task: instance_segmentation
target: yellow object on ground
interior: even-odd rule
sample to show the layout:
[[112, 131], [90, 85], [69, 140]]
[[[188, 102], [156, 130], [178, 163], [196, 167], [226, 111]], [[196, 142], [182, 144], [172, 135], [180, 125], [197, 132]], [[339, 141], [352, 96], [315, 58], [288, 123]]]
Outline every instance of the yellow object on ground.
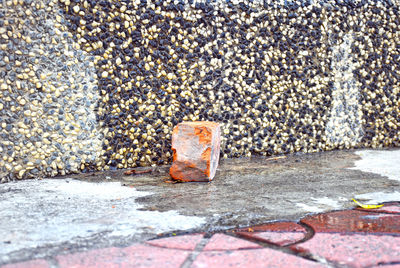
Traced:
[[362, 204], [353, 198], [352, 200], [360, 207], [364, 209], [374, 209], [382, 207], [384, 205], [368, 205]]

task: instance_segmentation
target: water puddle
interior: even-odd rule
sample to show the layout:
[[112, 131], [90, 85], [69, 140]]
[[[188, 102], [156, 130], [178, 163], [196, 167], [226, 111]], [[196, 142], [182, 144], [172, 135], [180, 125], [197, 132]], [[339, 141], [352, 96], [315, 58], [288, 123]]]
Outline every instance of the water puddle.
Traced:
[[379, 214], [368, 210], [346, 210], [344, 211], [338, 211], [314, 215], [309, 216], [302, 219], [301, 222], [312, 227], [315, 232], [320, 233], [322, 232], [327, 233], [336, 232], [343, 233], [357, 233], [359, 232], [376, 233], [400, 234], [400, 215], [394, 214], [387, 214], [383, 213]]

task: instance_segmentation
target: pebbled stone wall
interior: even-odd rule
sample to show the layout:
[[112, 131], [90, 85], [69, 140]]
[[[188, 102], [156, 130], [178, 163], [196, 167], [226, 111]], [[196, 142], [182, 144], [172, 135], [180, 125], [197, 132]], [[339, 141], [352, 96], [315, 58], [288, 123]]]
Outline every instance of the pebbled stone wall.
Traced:
[[216, 121], [222, 124], [222, 157], [232, 157], [318, 151], [347, 148], [396, 146], [400, 145], [400, 21], [398, 1], [200, 1], [35, 0], [0, 1], [0, 176], [3, 182], [10, 179], [57, 175], [90, 170], [166, 164], [171, 162], [170, 144], [172, 128], [181, 121], [204, 120]]
[[62, 175], [83, 170], [87, 164], [102, 167], [102, 148], [103, 132], [96, 119], [96, 107], [99, 100], [98, 81], [92, 55], [80, 49], [72, 34], [63, 24], [62, 11], [55, 1], [0, 1], [0, 80], [1, 84], [0, 99], [0, 176], [4, 182], [9, 179]]

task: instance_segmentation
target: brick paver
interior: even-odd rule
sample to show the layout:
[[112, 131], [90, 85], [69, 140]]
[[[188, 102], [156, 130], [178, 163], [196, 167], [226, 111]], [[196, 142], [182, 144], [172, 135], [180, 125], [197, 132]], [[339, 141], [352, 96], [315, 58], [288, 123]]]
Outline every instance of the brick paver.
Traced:
[[126, 248], [108, 248], [73, 254], [58, 256], [57, 259], [60, 268], [67, 267], [81, 268], [100, 267], [167, 267], [169, 268], [180, 267], [181, 265], [189, 255], [190, 251], [161, 248], [148, 245], [137, 244]]
[[46, 260], [42, 259], [38, 259], [34, 260], [31, 260], [29, 261], [12, 264], [1, 266], [1, 268], [39, 268], [45, 268], [50, 267], [49, 263]]
[[[376, 265], [391, 264], [400, 263], [400, 215], [390, 214], [397, 209], [392, 206], [384, 206], [383, 208], [371, 210], [359, 210], [361, 209], [343, 211], [339, 211], [310, 216], [302, 219], [302, 222], [312, 227], [316, 234], [308, 241], [292, 247], [294, 249], [303, 252], [311, 253], [315, 255], [321, 256], [339, 265], [349, 265], [353, 267], [364, 267]], [[385, 213], [377, 213], [377, 211], [383, 212]]]
[[388, 264], [373, 266], [370, 268], [400, 268], [400, 263], [398, 264]]
[[203, 249], [205, 251], [216, 251], [231, 250], [250, 249], [261, 248], [261, 246], [255, 243], [250, 242], [242, 239], [237, 238], [223, 234], [214, 234], [206, 245]]
[[188, 250], [194, 250], [197, 244], [202, 240], [203, 236], [203, 234], [191, 234], [189, 235], [175, 236], [171, 237], [153, 240], [147, 241], [146, 243], [151, 245], [156, 246], [175, 249]]
[[326, 267], [322, 265], [299, 257], [271, 249], [265, 248], [261, 249], [228, 251], [219, 251], [203, 252], [198, 255], [191, 267], [195, 268], [206, 267], [210, 268], [239, 267], [244, 267], [248, 268], [257, 267], [283, 267], [287, 268], [292, 267]]
[[293, 232], [258, 232], [256, 233], [242, 233], [242, 236], [247, 238], [254, 239], [264, 242], [274, 244], [280, 246], [285, 246], [290, 245], [299, 241], [303, 239], [305, 234]]
[[125, 255], [120, 248], [110, 247], [112, 248], [107, 248], [92, 250], [85, 252], [76, 253], [64, 255], [57, 256], [56, 259], [58, 261], [60, 268], [65, 267], [73, 267], [77, 268], [82, 267], [99, 267], [99, 265], [110, 267], [118, 267], [125, 262]]
[[285, 246], [301, 241], [305, 236], [307, 232], [305, 228], [298, 224], [293, 222], [276, 222], [274, 223], [266, 224], [249, 228], [245, 228], [241, 229], [235, 231], [236, 234], [245, 238], [253, 239], [258, 240], [264, 242], [271, 243], [280, 246]]
[[344, 234], [338, 233], [316, 233], [313, 238], [304, 243], [293, 247], [293, 248], [303, 252], [308, 252], [320, 256], [341, 265], [349, 265], [353, 267], [367, 267], [373, 265], [388, 263], [400, 262], [400, 237], [396, 237], [387, 235]]

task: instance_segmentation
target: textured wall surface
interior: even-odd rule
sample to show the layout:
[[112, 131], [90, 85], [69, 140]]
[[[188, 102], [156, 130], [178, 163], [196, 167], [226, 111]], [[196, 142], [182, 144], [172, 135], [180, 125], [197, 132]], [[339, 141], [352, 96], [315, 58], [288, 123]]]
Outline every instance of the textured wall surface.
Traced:
[[175, 1], [14, 0], [0, 2], [0, 176], [3, 182], [15, 178], [46, 176], [99, 169], [120, 168], [171, 163], [170, 145], [172, 128], [180, 121], [207, 120], [220, 122], [222, 127], [222, 157], [230, 157], [305, 152], [360, 147], [399, 146], [400, 142], [400, 4], [396, 1]]

